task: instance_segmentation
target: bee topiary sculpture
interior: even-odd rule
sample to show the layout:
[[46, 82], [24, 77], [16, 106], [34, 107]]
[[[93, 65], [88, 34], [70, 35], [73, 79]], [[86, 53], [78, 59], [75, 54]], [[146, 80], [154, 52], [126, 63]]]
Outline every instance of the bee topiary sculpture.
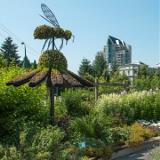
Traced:
[[[65, 57], [62, 52], [60, 52], [63, 46], [63, 42], [64, 40], [68, 41], [73, 36], [71, 32], [72, 31], [61, 29], [56, 18], [52, 12], [45, 4], [41, 4], [41, 7], [44, 14], [43, 18], [53, 25], [52, 26], [42, 25], [37, 27], [34, 32], [34, 38], [36, 39], [40, 39], [45, 40], [42, 50], [42, 53], [39, 59], [38, 65], [37, 69], [22, 75], [18, 76], [5, 84], [9, 85], [18, 86], [28, 83], [30, 87], [34, 87], [39, 85], [43, 82], [45, 82], [49, 92], [50, 102], [50, 122], [52, 125], [55, 124], [54, 105], [54, 89], [57, 87], [89, 87], [93, 87], [94, 85], [93, 83], [86, 80], [80, 77], [67, 69], [67, 61]], [[58, 49], [55, 43], [57, 39], [61, 39], [61, 44]], [[47, 49], [44, 51], [45, 47]]]

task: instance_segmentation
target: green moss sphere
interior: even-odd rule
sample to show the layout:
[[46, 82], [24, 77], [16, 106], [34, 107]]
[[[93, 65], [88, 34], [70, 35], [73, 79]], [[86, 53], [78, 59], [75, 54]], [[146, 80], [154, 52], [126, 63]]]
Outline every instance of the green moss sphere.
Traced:
[[68, 69], [67, 68], [67, 61], [64, 55], [62, 55], [64, 54], [56, 50], [48, 50], [44, 52], [43, 52], [39, 59], [38, 67], [39, 66], [41, 68], [48, 68], [55, 69], [60, 71]]

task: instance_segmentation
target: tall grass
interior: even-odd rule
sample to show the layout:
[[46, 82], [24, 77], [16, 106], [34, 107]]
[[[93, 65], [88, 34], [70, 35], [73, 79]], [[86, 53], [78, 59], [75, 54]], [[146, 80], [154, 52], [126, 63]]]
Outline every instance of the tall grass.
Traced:
[[151, 92], [144, 91], [140, 92], [135, 92], [125, 95], [119, 95], [115, 94], [105, 95], [101, 96], [101, 97], [97, 103], [96, 107], [96, 111], [105, 113], [107, 115], [113, 116], [113, 117], [117, 116], [117, 115], [125, 121], [129, 123], [139, 119], [150, 120], [148, 121], [153, 120], [155, 121], [160, 120], [160, 92]]

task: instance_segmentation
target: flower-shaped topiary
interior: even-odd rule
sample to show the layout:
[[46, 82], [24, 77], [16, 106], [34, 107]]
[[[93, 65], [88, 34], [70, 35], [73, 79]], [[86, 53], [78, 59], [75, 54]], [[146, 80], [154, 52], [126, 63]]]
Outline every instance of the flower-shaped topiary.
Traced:
[[48, 50], [44, 52], [43, 52], [39, 59], [38, 67], [43, 68], [49, 68], [54, 69], [59, 71], [63, 71], [67, 70], [67, 61], [64, 55], [62, 55], [64, 54], [56, 50]]

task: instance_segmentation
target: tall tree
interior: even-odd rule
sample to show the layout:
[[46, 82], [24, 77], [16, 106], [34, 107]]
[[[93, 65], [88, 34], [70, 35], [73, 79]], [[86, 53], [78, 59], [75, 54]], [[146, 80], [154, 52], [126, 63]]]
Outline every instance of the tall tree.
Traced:
[[80, 76], [85, 77], [87, 75], [92, 75], [93, 71], [93, 69], [91, 63], [88, 59], [84, 58], [85, 59], [82, 59], [79, 69], [78, 73], [79, 73]]
[[37, 63], [35, 59], [33, 63], [31, 63], [31, 68], [36, 69], [37, 67]]
[[104, 76], [107, 74], [105, 72], [109, 71], [107, 69], [107, 63], [105, 53], [100, 51], [99, 53], [98, 51], [95, 57], [95, 60], [93, 62], [94, 76], [98, 78], [102, 77], [100, 76]]
[[13, 41], [11, 37], [7, 37], [9, 38], [6, 38], [1, 47], [2, 55], [5, 60], [6, 60], [7, 66], [11, 66], [10, 65], [13, 60], [18, 66], [20, 62], [19, 58], [21, 57], [19, 57], [17, 52], [18, 47], [17, 45], [13, 43]]
[[138, 71], [138, 78], [146, 77], [145, 78], [148, 76], [149, 76], [149, 70], [148, 65], [145, 64], [141, 62], [140, 63]]
[[30, 60], [29, 60], [27, 56], [25, 56], [22, 62], [22, 67], [26, 68], [30, 68], [31, 66]]
[[118, 71], [118, 69], [119, 65], [115, 62], [117, 61], [114, 61], [111, 66], [111, 74], [113, 74]]

